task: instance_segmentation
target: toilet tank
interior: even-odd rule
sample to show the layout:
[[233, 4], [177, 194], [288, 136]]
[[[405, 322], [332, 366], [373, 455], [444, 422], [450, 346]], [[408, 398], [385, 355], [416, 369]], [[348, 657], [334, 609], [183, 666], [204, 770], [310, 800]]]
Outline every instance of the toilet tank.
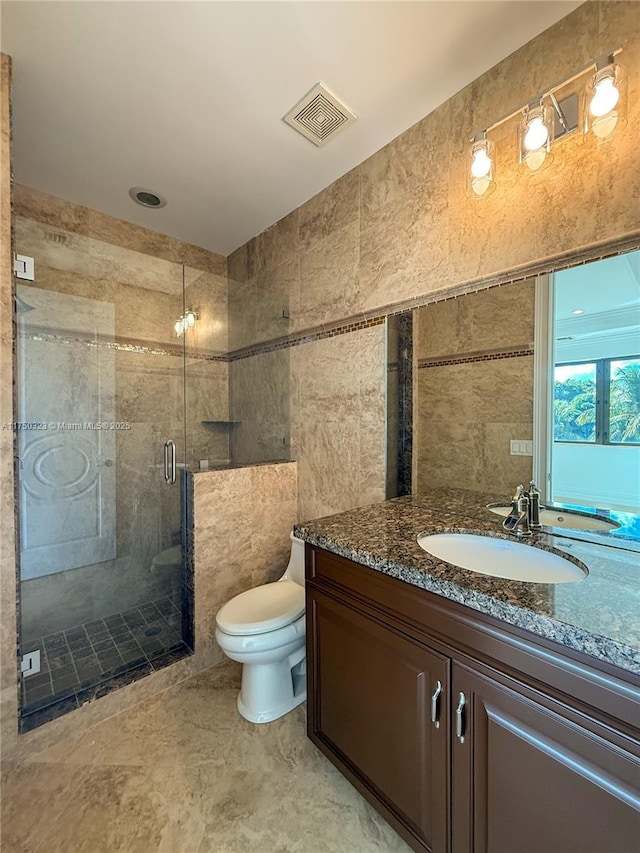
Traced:
[[282, 579], [288, 579], [295, 582], [301, 586], [305, 586], [305, 542], [294, 536], [292, 531], [290, 535], [291, 543], [291, 552], [289, 562], [285, 573]]

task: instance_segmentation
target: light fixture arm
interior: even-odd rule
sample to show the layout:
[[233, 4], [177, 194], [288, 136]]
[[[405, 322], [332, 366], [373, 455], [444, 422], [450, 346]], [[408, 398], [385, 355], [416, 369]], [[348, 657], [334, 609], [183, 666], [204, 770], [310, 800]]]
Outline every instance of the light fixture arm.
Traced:
[[[593, 70], [598, 71], [615, 61], [615, 57], [622, 52], [622, 48], [618, 48], [610, 52], [602, 55], [596, 59], [589, 62], [582, 67], [572, 76], [557, 83], [503, 115], [479, 133], [487, 134], [518, 115], [528, 108], [530, 104], [542, 102], [546, 98], [551, 98], [556, 92]], [[478, 132], [469, 138], [469, 142], [477, 141]], [[552, 99], [553, 106], [557, 112], [556, 102]]]
[[596, 72], [600, 71], [606, 67], [615, 63], [615, 56], [621, 52], [621, 49], [619, 49], [613, 53], [605, 54], [603, 55], [596, 60], [594, 64]]
[[565, 133], [569, 131], [569, 127], [564, 112], [559, 103], [554, 93], [552, 91], [549, 95], [549, 98], [562, 127]]

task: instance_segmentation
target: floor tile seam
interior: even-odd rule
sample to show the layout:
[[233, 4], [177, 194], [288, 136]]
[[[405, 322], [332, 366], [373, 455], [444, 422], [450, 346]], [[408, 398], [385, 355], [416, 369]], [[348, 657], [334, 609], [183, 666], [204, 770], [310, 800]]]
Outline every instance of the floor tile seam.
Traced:
[[[152, 603], [157, 607], [158, 602], [168, 602], [172, 611], [174, 610], [178, 613], [181, 613], [181, 609], [176, 605], [170, 596], [165, 596], [161, 598], [152, 600]], [[160, 611], [161, 615], [166, 618], [165, 614]]]
[[[98, 665], [102, 671], [102, 674], [104, 674], [104, 670], [101, 662], [99, 656], [100, 652], [96, 650], [94, 645], [90, 639], [90, 644], [92, 649], [93, 655], [94, 655]], [[113, 638], [109, 635], [109, 636], [113, 644]], [[103, 640], [98, 642], [104, 642]]]
[[[66, 650], [65, 654], [71, 654], [71, 650], [68, 644], [66, 637], [64, 636], [64, 632], [59, 632], [63, 634]], [[42, 643], [46, 651], [46, 646], [44, 642], [44, 638], [42, 638]], [[49, 653], [47, 650], [47, 657], [49, 657]], [[57, 657], [60, 655], [53, 655], [53, 657]]]
[[[21, 682], [22, 692], [26, 694], [28, 689], [29, 679], [21, 675], [22, 683]], [[49, 679], [49, 684], [53, 694], [53, 684], [51, 670], [47, 665], [46, 673]]]
[[140, 654], [143, 657], [148, 661], [148, 656], [138, 641], [136, 637], [132, 637], [133, 643], [134, 641]]

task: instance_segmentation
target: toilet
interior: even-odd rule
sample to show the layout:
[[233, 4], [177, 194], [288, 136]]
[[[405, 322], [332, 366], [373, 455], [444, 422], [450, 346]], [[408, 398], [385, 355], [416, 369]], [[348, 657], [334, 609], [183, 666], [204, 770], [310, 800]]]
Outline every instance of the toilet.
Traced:
[[238, 712], [252, 723], [264, 723], [272, 721], [291, 711], [306, 699], [306, 676], [304, 560], [304, 541], [291, 534], [291, 553], [287, 569], [278, 581], [253, 588], [234, 597], [219, 610], [216, 617], [216, 640], [226, 656], [243, 664], [241, 689], [237, 701]]

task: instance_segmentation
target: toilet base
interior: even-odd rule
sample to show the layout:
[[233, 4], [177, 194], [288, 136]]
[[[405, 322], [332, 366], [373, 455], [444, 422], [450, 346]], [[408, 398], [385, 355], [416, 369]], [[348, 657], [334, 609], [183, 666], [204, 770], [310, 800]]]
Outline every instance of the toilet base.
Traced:
[[289, 703], [279, 708], [267, 712], [263, 711], [255, 713], [245, 706], [242, 700], [242, 692], [239, 693], [237, 699], [237, 708], [241, 716], [252, 723], [259, 724], [271, 722], [287, 714], [301, 704], [306, 700], [306, 687], [296, 696], [294, 695]]
[[238, 711], [247, 721], [258, 724], [267, 723], [275, 720], [291, 711], [306, 700], [306, 662], [303, 649], [298, 653], [290, 656], [283, 661], [259, 664], [243, 663], [242, 684], [237, 700]]

